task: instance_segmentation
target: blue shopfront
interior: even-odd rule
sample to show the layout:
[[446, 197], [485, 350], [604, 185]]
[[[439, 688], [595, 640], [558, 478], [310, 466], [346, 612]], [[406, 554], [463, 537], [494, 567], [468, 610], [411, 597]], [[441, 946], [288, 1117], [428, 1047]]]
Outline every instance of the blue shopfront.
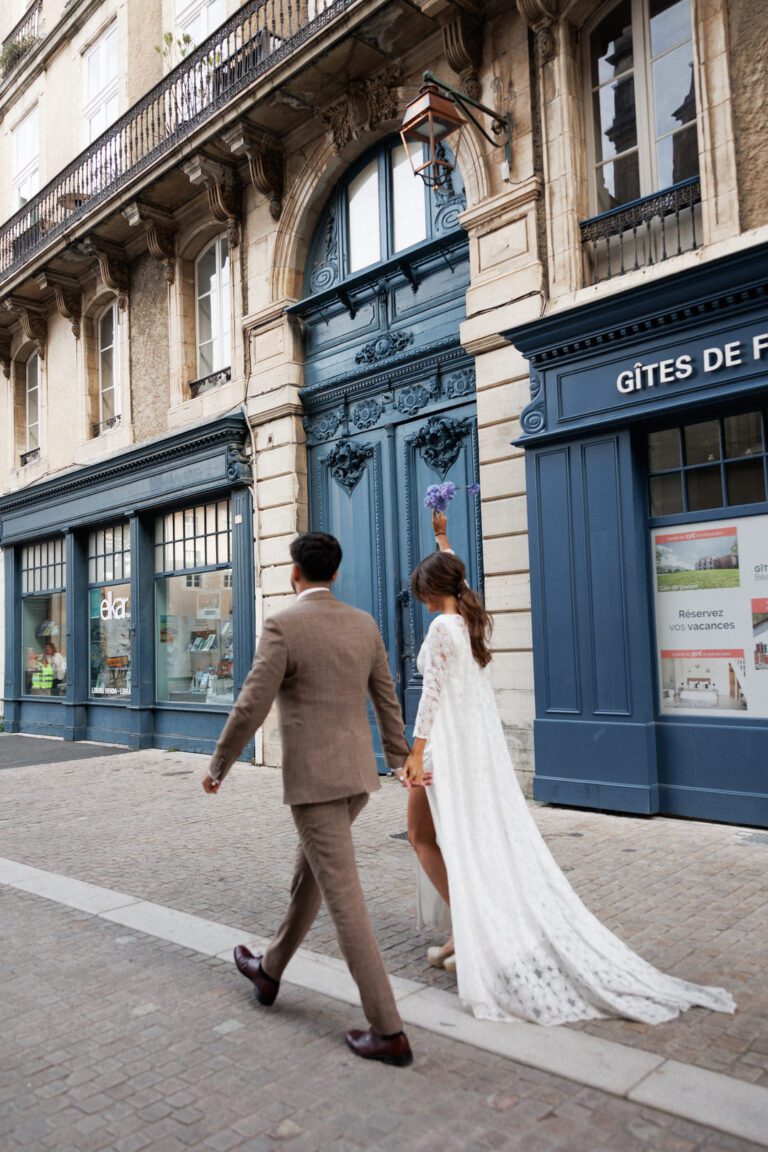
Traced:
[[768, 827], [768, 250], [763, 246], [549, 317], [505, 334], [531, 364], [531, 402], [522, 414], [520, 445], [526, 449], [534, 632], [536, 799], [632, 813], [663, 813]]
[[203, 752], [212, 750], [231, 703], [250, 666], [254, 648], [254, 595], [251, 466], [247, 453], [248, 431], [240, 414], [179, 432], [4, 497], [0, 503], [6, 581], [4, 723], [7, 731], [120, 743], [133, 747], [172, 747]]

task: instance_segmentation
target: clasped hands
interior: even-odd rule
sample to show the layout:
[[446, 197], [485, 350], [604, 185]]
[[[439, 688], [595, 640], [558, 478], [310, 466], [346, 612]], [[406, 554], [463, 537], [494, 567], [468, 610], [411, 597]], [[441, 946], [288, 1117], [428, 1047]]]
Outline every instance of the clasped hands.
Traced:
[[394, 773], [406, 789], [431, 785], [433, 780], [432, 770], [424, 770], [423, 751], [412, 750], [401, 769]]

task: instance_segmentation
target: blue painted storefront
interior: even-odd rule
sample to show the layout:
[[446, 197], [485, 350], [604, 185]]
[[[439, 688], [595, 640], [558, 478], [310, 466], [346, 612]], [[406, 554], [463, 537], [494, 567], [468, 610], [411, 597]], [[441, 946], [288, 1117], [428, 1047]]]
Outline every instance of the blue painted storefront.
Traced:
[[[236, 693], [250, 667], [254, 650], [254, 587], [252, 530], [251, 466], [243, 450], [249, 438], [243, 416], [236, 414], [172, 435], [1, 498], [0, 502], [1, 539], [5, 564], [5, 654], [4, 721], [6, 731], [120, 743], [133, 748], [170, 747], [199, 752], [212, 751], [229, 708], [223, 704], [161, 703], [156, 699], [155, 560], [155, 525], [158, 517], [211, 501], [227, 501], [230, 509], [233, 641], [232, 682]], [[117, 524], [127, 525], [130, 533], [131, 574], [130, 579], [130, 693], [119, 699], [96, 699], [89, 692], [89, 598], [87, 540], [93, 530]], [[60, 697], [25, 695], [21, 629], [21, 551], [39, 540], [63, 539], [66, 558], [66, 687]]]
[[[768, 503], [761, 501], [651, 519], [646, 444], [649, 433], [760, 411], [765, 454], [768, 416], [768, 250], [763, 246], [558, 314], [504, 334], [531, 362], [531, 402], [522, 414], [520, 445], [526, 449], [534, 630], [536, 798], [545, 801], [637, 813], [664, 813], [768, 827], [768, 718], [751, 715], [670, 715], [660, 709], [651, 531], [661, 527], [766, 515]], [[768, 564], [768, 532], [757, 540]]]

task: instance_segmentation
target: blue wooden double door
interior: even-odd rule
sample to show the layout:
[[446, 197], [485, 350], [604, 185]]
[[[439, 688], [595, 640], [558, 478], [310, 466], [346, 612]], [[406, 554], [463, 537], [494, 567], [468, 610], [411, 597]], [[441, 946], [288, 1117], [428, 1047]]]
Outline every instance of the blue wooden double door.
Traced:
[[[431, 618], [410, 592], [410, 576], [419, 560], [436, 548], [430, 512], [423, 504], [428, 486], [451, 480], [458, 490], [448, 514], [451, 546], [467, 565], [469, 582], [476, 588], [482, 584], [479, 499], [466, 490], [477, 478], [477, 435], [475, 405], [471, 395], [452, 405], [426, 405], [422, 411], [412, 412], [419, 398], [429, 395], [424, 384], [400, 392], [387, 393], [352, 406], [344, 423], [345, 433], [309, 447], [310, 528], [335, 535], [342, 545], [343, 559], [336, 588], [338, 597], [371, 613], [379, 624], [389, 655], [391, 668], [410, 736], [418, 707], [421, 681], [415, 662]], [[457, 377], [474, 388], [474, 372], [467, 367]], [[377, 415], [376, 425], [357, 429], [353, 420], [369, 425], [371, 414]], [[441, 391], [440, 374], [432, 382], [432, 391]], [[449, 371], [446, 388], [452, 385]]]

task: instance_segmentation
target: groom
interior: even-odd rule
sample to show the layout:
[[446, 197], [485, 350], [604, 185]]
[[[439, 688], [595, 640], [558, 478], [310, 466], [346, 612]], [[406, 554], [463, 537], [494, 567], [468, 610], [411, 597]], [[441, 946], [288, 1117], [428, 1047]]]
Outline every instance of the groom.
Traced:
[[346, 1032], [346, 1043], [356, 1055], [400, 1066], [411, 1064], [412, 1057], [382, 958], [372, 930], [356, 866], [351, 825], [379, 784], [367, 712], [367, 695], [372, 701], [389, 767], [401, 768], [409, 752], [402, 719], [379, 629], [371, 616], [336, 599], [331, 590], [343, 554], [335, 537], [315, 532], [301, 535], [290, 546], [295, 605], [265, 620], [257, 655], [215, 749], [203, 789], [214, 794], [244, 746], [263, 723], [272, 704], [277, 698], [283, 754], [284, 803], [288, 804], [300, 838], [287, 915], [263, 956], [254, 956], [244, 945], [235, 948], [235, 963], [242, 974], [252, 981], [258, 1002], [270, 1007], [278, 993], [282, 973], [313, 923], [325, 898], [344, 957], [358, 986], [369, 1030]]

